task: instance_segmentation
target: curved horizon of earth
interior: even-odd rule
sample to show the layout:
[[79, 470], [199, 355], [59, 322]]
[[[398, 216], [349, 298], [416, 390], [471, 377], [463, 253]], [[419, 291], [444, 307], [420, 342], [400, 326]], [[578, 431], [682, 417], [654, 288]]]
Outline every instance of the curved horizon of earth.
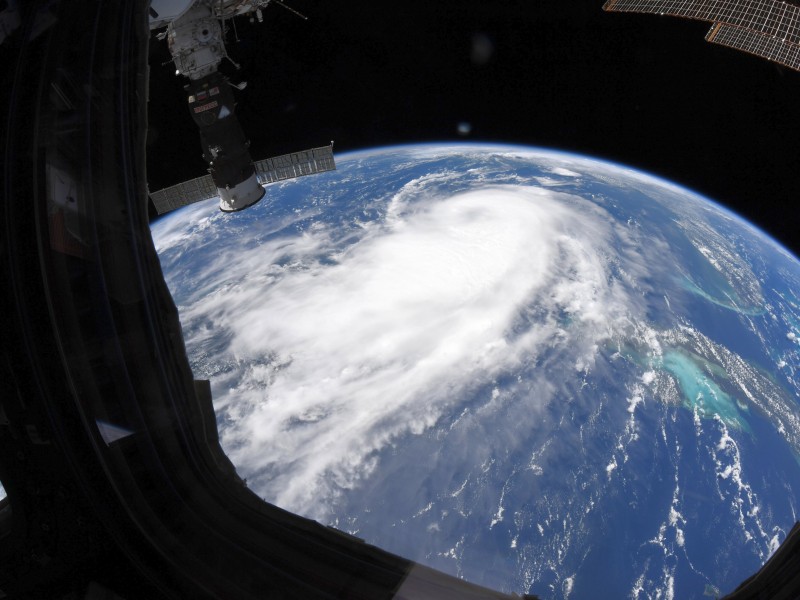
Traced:
[[271, 185], [261, 203], [239, 214], [220, 213], [214, 200], [185, 207], [151, 225], [167, 283], [178, 307], [194, 377], [210, 380], [222, 446], [250, 488], [269, 502], [358, 536], [370, 543], [487, 587], [554, 598], [626, 597], [635, 598], [698, 598], [728, 593], [767, 561], [796, 520], [800, 485], [800, 352], [800, 262], [776, 242], [728, 210], [679, 186], [609, 162], [536, 148], [479, 144], [427, 144], [374, 149], [337, 156], [337, 171]]

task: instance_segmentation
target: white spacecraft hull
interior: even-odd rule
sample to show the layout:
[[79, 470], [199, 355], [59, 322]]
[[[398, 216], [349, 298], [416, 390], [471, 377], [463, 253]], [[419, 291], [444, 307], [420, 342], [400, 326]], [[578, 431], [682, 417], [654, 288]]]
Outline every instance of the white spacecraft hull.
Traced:
[[264, 188], [259, 183], [255, 172], [250, 178], [231, 188], [218, 188], [220, 199], [220, 210], [224, 212], [234, 212], [242, 210], [251, 206], [256, 203], [264, 196], [265, 192]]

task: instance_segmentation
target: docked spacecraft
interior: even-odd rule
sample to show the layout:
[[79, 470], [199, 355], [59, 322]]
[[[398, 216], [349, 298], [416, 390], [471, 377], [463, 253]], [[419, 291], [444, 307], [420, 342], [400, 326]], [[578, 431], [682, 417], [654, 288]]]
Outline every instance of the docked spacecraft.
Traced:
[[[150, 10], [150, 30], [166, 28], [157, 38], [166, 39], [177, 74], [187, 77], [190, 83], [185, 87], [190, 113], [199, 128], [204, 159], [209, 165], [209, 174], [149, 194], [158, 213], [162, 214], [191, 203], [218, 196], [221, 210], [227, 212], [239, 211], [255, 204], [265, 195], [263, 184], [335, 169], [332, 145], [304, 150], [253, 162], [249, 152], [250, 143], [236, 117], [233, 85], [218, 69], [222, 61], [228, 58], [224, 39], [226, 22], [236, 17], [249, 14], [262, 21], [262, 10], [273, 3], [296, 12], [277, 0], [152, 0]], [[244, 84], [235, 87], [242, 89]]]

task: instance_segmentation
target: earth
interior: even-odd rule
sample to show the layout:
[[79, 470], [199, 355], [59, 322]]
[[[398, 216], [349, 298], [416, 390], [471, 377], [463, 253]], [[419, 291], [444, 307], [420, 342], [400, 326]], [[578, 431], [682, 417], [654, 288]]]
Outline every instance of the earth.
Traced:
[[221, 443], [248, 486], [267, 501], [358, 536], [370, 543], [487, 587], [551, 598], [697, 598], [727, 594], [765, 562], [797, 519], [800, 485], [800, 262], [765, 234], [719, 205], [672, 183], [611, 163], [542, 149], [478, 144], [391, 147], [337, 156], [338, 170], [269, 186], [264, 201], [242, 213], [222, 214], [213, 200], [186, 207], [153, 224], [151, 232], [179, 312], [194, 377], [211, 381]]

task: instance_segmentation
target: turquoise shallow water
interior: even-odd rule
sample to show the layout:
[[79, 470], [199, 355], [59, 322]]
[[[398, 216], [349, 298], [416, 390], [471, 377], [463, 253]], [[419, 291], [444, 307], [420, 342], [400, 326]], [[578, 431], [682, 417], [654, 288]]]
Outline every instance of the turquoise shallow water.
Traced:
[[699, 414], [705, 418], [710, 418], [717, 414], [727, 424], [746, 431], [750, 429], [748, 424], [738, 406], [736, 400], [723, 390], [709, 372], [714, 369], [717, 378], [726, 378], [725, 372], [720, 368], [713, 369], [711, 365], [700, 358], [679, 350], [670, 350], [664, 353], [662, 361], [663, 368], [673, 375], [679, 384], [684, 405], [691, 410], [697, 409]]
[[699, 296], [716, 305], [749, 316], [756, 316], [765, 313], [764, 309], [756, 306], [748, 306], [736, 293], [720, 276], [715, 277], [713, 283], [718, 285], [716, 294], [711, 293], [697, 285], [694, 281], [684, 275], [678, 279], [679, 283], [688, 291]]

